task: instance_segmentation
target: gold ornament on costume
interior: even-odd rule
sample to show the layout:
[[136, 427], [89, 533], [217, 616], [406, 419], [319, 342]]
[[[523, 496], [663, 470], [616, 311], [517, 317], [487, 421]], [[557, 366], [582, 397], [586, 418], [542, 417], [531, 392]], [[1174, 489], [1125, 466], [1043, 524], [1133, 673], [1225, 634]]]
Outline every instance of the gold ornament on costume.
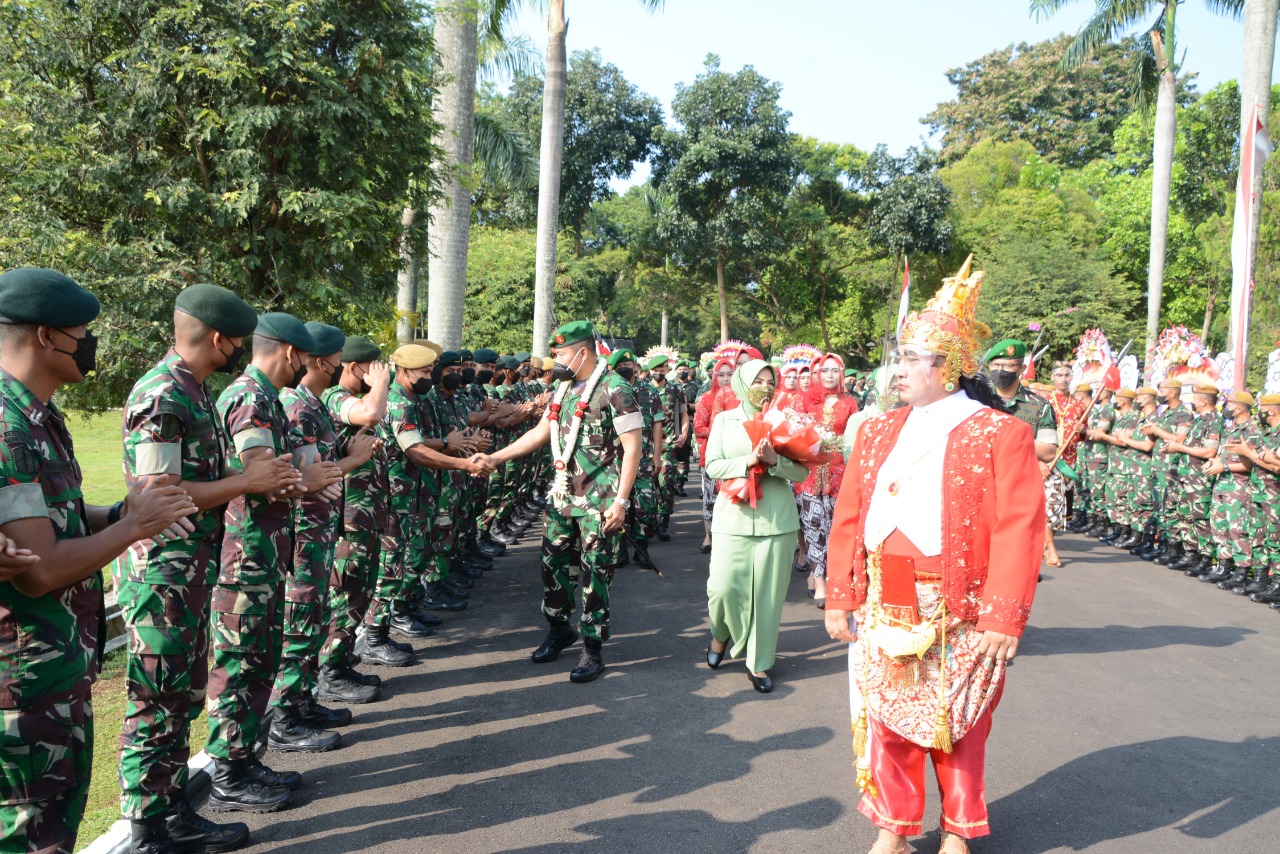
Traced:
[[946, 357], [944, 368], [946, 383], [952, 388], [960, 376], [973, 376], [977, 371], [982, 342], [991, 336], [989, 328], [976, 319], [976, 305], [985, 276], [983, 271], [971, 272], [973, 257], [971, 253], [954, 277], [945, 278], [942, 287], [929, 301], [922, 311], [909, 314], [904, 324], [900, 345], [912, 344], [922, 346], [929, 351]]

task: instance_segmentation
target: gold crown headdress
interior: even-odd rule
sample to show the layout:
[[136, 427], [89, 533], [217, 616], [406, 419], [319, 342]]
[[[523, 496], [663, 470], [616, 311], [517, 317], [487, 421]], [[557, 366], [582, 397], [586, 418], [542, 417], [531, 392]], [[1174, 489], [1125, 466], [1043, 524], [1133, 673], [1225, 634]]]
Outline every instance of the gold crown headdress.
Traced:
[[982, 342], [991, 336], [990, 329], [976, 319], [976, 305], [985, 276], [984, 271], [970, 272], [974, 255], [970, 254], [954, 277], [945, 278], [942, 286], [922, 311], [909, 314], [904, 323], [900, 344], [916, 344], [946, 358], [944, 369], [948, 390], [953, 389], [960, 375], [973, 376], [977, 371]]

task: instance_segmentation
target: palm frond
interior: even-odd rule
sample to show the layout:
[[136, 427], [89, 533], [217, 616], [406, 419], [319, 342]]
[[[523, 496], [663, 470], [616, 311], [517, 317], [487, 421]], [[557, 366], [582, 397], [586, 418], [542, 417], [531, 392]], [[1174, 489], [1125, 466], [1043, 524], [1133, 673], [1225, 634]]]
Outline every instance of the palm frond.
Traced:
[[1031, 0], [1030, 5], [1030, 11], [1037, 21], [1041, 21], [1046, 20], [1057, 12], [1076, 1], [1074, 0]]
[[1133, 53], [1129, 77], [1130, 94], [1137, 111], [1146, 114], [1153, 108], [1158, 90], [1160, 77], [1159, 66], [1151, 33], [1152, 30], [1163, 32], [1163, 16], [1155, 27], [1136, 38], [1136, 49]]
[[543, 72], [543, 57], [541, 52], [528, 34], [509, 36], [499, 40], [492, 39], [486, 34], [480, 41], [477, 51], [477, 70], [481, 79], [490, 81], [507, 80], [524, 76], [541, 76]]
[[486, 182], [508, 190], [532, 187], [537, 182], [538, 162], [532, 143], [528, 137], [511, 125], [497, 112], [489, 109], [477, 109], [474, 118], [474, 162], [482, 168]]
[[1208, 10], [1216, 14], [1232, 18], [1236, 20], [1241, 20], [1245, 4], [1245, 0], [1205, 0], [1205, 5]]
[[526, 0], [489, 0], [482, 10], [482, 37], [500, 42], [504, 40], [505, 34], [511, 32], [511, 27], [523, 7], [527, 5]]

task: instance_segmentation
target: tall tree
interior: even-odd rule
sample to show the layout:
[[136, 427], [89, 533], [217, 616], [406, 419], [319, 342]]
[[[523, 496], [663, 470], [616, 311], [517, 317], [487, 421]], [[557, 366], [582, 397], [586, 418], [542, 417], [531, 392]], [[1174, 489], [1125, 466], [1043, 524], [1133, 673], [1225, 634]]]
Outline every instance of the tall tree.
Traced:
[[[566, 38], [568, 25], [565, 13], [565, 0], [548, 0], [548, 28], [539, 175], [537, 267], [532, 350], [535, 355], [546, 355], [554, 316], [553, 299], [557, 253], [556, 249], [560, 220], [560, 186], [565, 134], [565, 105], [567, 89], [567, 51]], [[647, 9], [658, 10], [663, 4], [663, 0], [639, 0]]]
[[693, 270], [709, 268], [715, 275], [720, 314], [721, 339], [729, 338], [729, 268], [738, 258], [773, 247], [770, 235], [759, 228], [770, 206], [780, 204], [791, 186], [795, 165], [788, 113], [779, 105], [780, 85], [765, 78], [748, 65], [735, 74], [721, 71], [718, 56], [708, 55], [704, 72], [690, 85], [679, 84], [671, 110], [681, 129], [661, 133], [662, 151], [654, 162], [654, 180], [675, 202], [663, 227], [669, 240], [680, 249], [685, 265]]
[[[1077, 34], [1062, 61], [1063, 70], [1078, 68], [1095, 55], [1101, 45], [1142, 20], [1150, 20], [1153, 12], [1158, 15], [1138, 41], [1141, 49], [1135, 54], [1134, 97], [1145, 108], [1152, 90], [1156, 90], [1155, 131], [1153, 152], [1154, 176], [1152, 191], [1150, 245], [1148, 268], [1148, 305], [1146, 353], [1153, 350], [1159, 333], [1176, 125], [1177, 58], [1176, 19], [1179, 0], [1095, 0], [1095, 12]], [[1209, 10], [1238, 17], [1243, 9], [1244, 0], [1204, 0]], [[1031, 10], [1046, 17], [1066, 6], [1071, 0], [1031, 0]]]

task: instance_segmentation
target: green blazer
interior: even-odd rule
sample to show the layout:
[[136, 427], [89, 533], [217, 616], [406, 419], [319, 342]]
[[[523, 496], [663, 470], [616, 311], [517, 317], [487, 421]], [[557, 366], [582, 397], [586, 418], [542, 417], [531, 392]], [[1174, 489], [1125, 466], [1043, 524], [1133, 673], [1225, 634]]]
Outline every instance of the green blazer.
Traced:
[[[804, 481], [810, 472], [807, 467], [780, 456], [777, 465], [769, 469], [762, 482], [761, 495], [754, 510], [749, 503], [734, 503], [721, 493], [717, 495], [711, 529], [713, 533], [757, 537], [793, 533], [800, 529], [795, 495], [790, 482]], [[705, 469], [708, 475], [718, 481], [746, 476], [748, 459], [753, 448], [742, 424], [749, 418], [741, 406], [718, 414], [713, 421], [708, 439]]]

